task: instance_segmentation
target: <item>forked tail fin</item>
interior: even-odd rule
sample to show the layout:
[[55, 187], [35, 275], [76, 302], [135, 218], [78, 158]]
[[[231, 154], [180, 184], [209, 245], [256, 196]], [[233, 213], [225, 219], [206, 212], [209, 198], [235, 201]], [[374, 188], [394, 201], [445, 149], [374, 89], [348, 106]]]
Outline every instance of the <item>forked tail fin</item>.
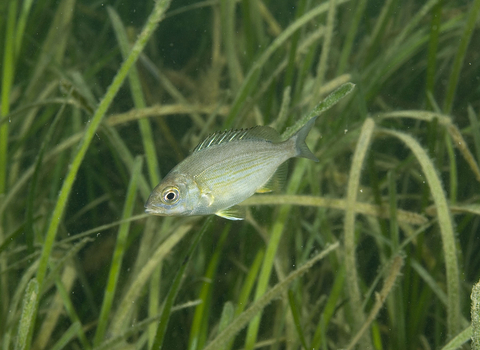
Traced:
[[314, 161], [319, 163], [319, 161], [306, 145], [305, 140], [308, 134], [316, 121], [317, 117], [314, 117], [308, 121], [296, 134], [292, 136], [292, 139], [295, 140], [295, 147], [297, 152], [296, 156], [306, 158]]

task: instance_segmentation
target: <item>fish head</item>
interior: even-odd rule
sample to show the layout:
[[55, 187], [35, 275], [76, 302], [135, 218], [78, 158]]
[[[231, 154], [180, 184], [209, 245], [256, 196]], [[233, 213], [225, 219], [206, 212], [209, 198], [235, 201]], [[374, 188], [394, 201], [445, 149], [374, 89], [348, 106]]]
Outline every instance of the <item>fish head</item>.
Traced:
[[170, 173], [156, 186], [150, 195], [145, 205], [145, 212], [149, 214], [164, 216], [172, 216], [189, 215], [198, 204], [200, 200], [200, 190], [192, 177], [178, 173]]

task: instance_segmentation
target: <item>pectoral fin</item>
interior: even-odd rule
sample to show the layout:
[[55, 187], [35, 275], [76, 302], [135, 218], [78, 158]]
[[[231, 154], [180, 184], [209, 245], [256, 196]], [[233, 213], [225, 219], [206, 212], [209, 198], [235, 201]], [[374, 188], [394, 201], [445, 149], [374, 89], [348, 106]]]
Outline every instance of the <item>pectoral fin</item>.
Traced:
[[246, 215], [246, 211], [245, 207], [241, 207], [241, 206], [236, 205], [219, 211], [215, 213], [215, 215], [231, 220], [244, 220]]

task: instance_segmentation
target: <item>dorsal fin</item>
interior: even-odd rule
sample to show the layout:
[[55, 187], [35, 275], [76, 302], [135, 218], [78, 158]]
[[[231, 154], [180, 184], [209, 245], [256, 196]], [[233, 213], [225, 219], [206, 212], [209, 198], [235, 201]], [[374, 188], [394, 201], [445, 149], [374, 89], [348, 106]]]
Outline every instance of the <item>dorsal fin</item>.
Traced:
[[280, 142], [281, 138], [277, 131], [271, 127], [265, 126], [257, 126], [249, 129], [228, 130], [216, 132], [206, 137], [202, 142], [197, 145], [193, 151], [194, 153], [212, 146], [223, 144], [235, 141], [248, 140], [260, 140], [272, 142]]

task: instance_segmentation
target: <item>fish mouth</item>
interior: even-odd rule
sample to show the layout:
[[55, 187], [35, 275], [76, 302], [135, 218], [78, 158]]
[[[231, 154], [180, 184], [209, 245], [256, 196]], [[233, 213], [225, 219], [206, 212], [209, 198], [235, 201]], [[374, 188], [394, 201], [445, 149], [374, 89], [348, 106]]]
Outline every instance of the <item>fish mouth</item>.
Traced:
[[152, 193], [148, 198], [144, 205], [145, 211], [146, 213], [157, 211], [155, 210], [158, 206], [154, 204], [156, 202], [155, 198]]
[[161, 205], [156, 204], [152, 203], [153, 201], [149, 198], [145, 204], [144, 206], [145, 210], [145, 213], [158, 216], [170, 216], [169, 213], [164, 212], [166, 211], [164, 207]]
[[155, 212], [152, 208], [148, 207], [145, 206], [145, 213], [149, 214], [153, 214]]
[[169, 216], [157, 208], [145, 205], [145, 213], [160, 216]]
[[154, 214], [156, 215], [163, 214], [158, 210], [161, 209], [151, 203], [151, 198], [149, 198], [145, 204], [144, 206], [145, 210], [145, 213], [150, 214]]

